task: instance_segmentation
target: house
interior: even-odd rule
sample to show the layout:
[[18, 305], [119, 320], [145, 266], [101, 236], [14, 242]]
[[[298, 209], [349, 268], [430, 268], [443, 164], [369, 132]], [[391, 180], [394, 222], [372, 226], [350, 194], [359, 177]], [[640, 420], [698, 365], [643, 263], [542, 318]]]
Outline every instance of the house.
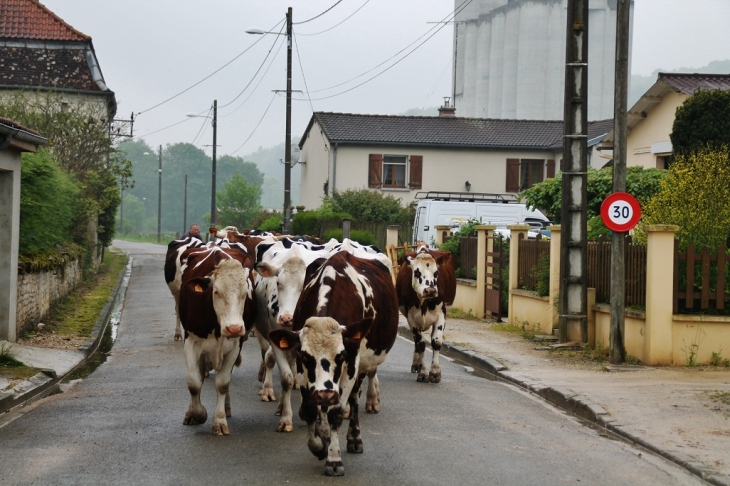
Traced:
[[[645, 168], [667, 168], [667, 163], [672, 153], [672, 147], [670, 138], [677, 108], [681, 106], [687, 98], [693, 95], [697, 90], [730, 89], [730, 74], [711, 74], [659, 73], [656, 83], [628, 110], [627, 131], [627, 166], [641, 166]], [[598, 149], [606, 161], [612, 158], [614, 134], [611, 129], [601, 142]]]
[[18, 264], [20, 209], [21, 152], [36, 152], [38, 147], [48, 141], [34, 131], [24, 127], [9, 119], [0, 118], [0, 231], [4, 236], [0, 241], [0, 340], [16, 341], [16, 325]]
[[41, 93], [53, 92], [62, 94], [65, 103], [80, 103], [98, 111], [107, 123], [111, 123], [117, 109], [115, 94], [107, 86], [101, 71], [91, 38], [75, 29], [36, 0], [3, 0], [0, 4], [0, 97], [23, 89]]
[[[299, 144], [301, 169], [301, 204], [309, 208], [319, 207], [323, 197], [337, 190], [368, 188], [400, 198], [405, 205], [412, 202], [419, 191], [498, 193], [516, 193], [555, 175], [559, 167], [563, 146], [563, 121], [488, 119], [456, 117], [454, 108], [447, 105], [439, 109], [438, 117], [374, 115], [314, 112]], [[597, 144], [613, 125], [612, 119], [589, 123], [589, 146]]]

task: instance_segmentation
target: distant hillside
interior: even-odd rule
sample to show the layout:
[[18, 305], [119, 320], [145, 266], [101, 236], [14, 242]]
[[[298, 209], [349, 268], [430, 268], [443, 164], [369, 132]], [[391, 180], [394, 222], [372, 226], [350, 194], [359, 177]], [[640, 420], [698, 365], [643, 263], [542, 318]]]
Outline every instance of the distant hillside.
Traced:
[[409, 109], [404, 112], [397, 114], [404, 116], [438, 116], [438, 107], [428, 107], [420, 109], [418, 108], [413, 108]]
[[694, 73], [717, 74], [730, 74], [730, 59], [727, 60], [713, 61], [706, 66], [698, 68], [690, 67], [685, 67], [674, 70], [656, 69], [650, 76], [632, 75], [630, 81], [630, 90], [628, 104], [629, 108], [655, 83], [659, 72], [674, 73]]
[[[264, 175], [264, 180], [261, 205], [266, 208], [282, 209], [284, 198], [284, 168], [283, 161], [285, 154], [285, 143], [268, 148], [259, 147], [259, 149], [252, 153], [243, 155], [244, 160], [256, 163], [257, 167]], [[291, 199], [293, 205], [298, 205], [300, 200], [300, 182], [301, 176], [300, 165], [296, 164], [292, 169], [291, 174], [292, 178], [291, 183]], [[299, 143], [299, 137], [291, 139], [294, 146]], [[297, 155], [292, 151], [292, 159], [296, 160]]]

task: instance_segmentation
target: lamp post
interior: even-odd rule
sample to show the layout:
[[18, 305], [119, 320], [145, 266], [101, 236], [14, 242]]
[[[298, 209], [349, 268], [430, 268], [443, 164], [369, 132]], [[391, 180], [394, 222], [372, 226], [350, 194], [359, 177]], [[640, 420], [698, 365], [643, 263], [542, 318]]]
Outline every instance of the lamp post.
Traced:
[[[284, 212], [283, 233], [288, 235], [291, 231], [291, 104], [292, 82], [292, 9], [290, 6], [287, 11], [286, 20], [287, 52], [287, 74], [286, 97], [286, 127], [285, 150], [285, 157], [284, 164], [285, 168], [284, 193]], [[259, 35], [269, 33], [279, 35], [285, 35], [277, 32], [262, 31], [258, 29], [248, 29], [245, 33]]]
[[[213, 129], [212, 161], [212, 173], [211, 196], [211, 208], [210, 213], [211, 217], [210, 222], [211, 226], [215, 225], [217, 220], [216, 215], [216, 167], [217, 133], [217, 100], [214, 100], [213, 109], [212, 125]], [[200, 115], [194, 114], [188, 114], [187, 117], [200, 117]], [[206, 114], [205, 118], [207, 118]]]
[[161, 241], [161, 198], [162, 176], [162, 147], [160, 144], [159, 149], [159, 155], [158, 178], [158, 213], [157, 236], [157, 242], [160, 243]]

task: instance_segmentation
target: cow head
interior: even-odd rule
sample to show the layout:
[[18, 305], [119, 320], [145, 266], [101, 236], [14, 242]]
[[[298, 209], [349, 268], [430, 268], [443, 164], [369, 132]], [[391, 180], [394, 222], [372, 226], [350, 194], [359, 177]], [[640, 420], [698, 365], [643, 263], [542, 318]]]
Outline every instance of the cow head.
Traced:
[[223, 337], [235, 338], [243, 336], [245, 332], [245, 328], [243, 319], [245, 302], [251, 298], [252, 289], [248, 278], [250, 270], [244, 267], [237, 259], [226, 259], [218, 263], [211, 275], [204, 277], [191, 278], [184, 284], [194, 292], [205, 292], [211, 290], [213, 306]]
[[303, 259], [298, 256], [294, 255], [279, 266], [273, 263], [265, 262], [256, 263], [256, 270], [264, 280], [268, 315], [270, 319], [275, 320], [279, 326], [292, 327], [294, 310], [303, 288], [307, 266]]
[[439, 266], [444, 258], [449, 257], [450, 254], [439, 256], [436, 260], [425, 248], [421, 248], [418, 252], [415, 257], [408, 256], [405, 263], [410, 266], [412, 273], [412, 287], [421, 301], [438, 297], [438, 284]]
[[269, 339], [276, 346], [283, 350], [298, 350], [298, 372], [304, 376], [311, 404], [318, 406], [333, 406], [339, 404], [341, 391], [339, 383], [346, 366], [357, 367], [357, 355], [361, 340], [366, 336], [373, 324], [372, 317], [347, 326], [341, 326], [336, 320], [329, 317], [310, 317], [305, 323], [304, 327], [299, 333], [282, 329], [269, 332]]

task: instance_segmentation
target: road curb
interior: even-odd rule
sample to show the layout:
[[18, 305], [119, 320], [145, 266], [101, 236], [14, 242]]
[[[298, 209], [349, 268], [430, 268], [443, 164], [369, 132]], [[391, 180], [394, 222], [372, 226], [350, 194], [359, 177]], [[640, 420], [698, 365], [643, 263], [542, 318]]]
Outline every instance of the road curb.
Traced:
[[[542, 384], [528, 377], [511, 371], [498, 360], [449, 342], [443, 342], [442, 353], [471, 365], [492, 376], [495, 381], [502, 381], [519, 387], [541, 398], [555, 406], [627, 440], [682, 467], [711, 484], [718, 486], [730, 486], [730, 476], [718, 473], [708, 468], [694, 458], [684, 454], [663, 450], [626, 430], [600, 405], [592, 401], [590, 397], [583, 396], [568, 389]], [[398, 334], [412, 341], [412, 333], [406, 324], [399, 323]]]
[[77, 350], [84, 352], [84, 357], [71, 369], [66, 373], [59, 376], [53, 369], [42, 369], [39, 373], [15, 386], [12, 391], [0, 392], [0, 415], [22, 406], [33, 400], [44, 397], [55, 391], [61, 381], [67, 376], [86, 363], [99, 347], [102, 338], [110, 321], [114, 306], [122, 286], [127, 271], [131, 264], [131, 259], [127, 254], [127, 262], [119, 274], [115, 286], [99, 316], [89, 337]]

